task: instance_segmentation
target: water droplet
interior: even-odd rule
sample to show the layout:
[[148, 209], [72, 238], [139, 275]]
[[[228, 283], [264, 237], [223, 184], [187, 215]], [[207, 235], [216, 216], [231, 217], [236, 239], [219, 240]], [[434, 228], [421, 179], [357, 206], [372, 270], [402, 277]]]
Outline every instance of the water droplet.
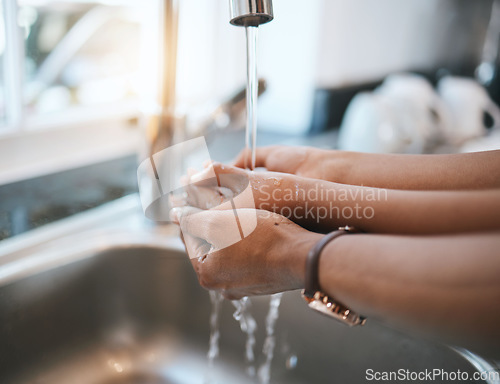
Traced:
[[298, 360], [298, 357], [294, 354], [293, 354], [289, 356], [286, 361], [286, 367], [288, 370], [292, 370], [296, 368]]

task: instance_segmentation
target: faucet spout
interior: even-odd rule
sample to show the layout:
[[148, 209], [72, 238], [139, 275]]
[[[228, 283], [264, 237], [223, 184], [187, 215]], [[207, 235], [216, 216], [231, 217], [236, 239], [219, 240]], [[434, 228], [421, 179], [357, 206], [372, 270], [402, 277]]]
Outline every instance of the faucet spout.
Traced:
[[230, 24], [237, 26], [257, 26], [271, 21], [274, 17], [273, 13], [272, 0], [230, 0], [230, 16], [231, 14]]

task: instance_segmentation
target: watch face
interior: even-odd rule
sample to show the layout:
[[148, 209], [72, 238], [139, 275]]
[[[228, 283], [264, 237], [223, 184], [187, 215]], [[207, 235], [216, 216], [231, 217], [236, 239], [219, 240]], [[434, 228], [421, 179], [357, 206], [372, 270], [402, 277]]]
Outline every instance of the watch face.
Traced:
[[345, 306], [341, 304], [336, 302], [330, 298], [326, 295], [318, 291], [315, 294], [313, 298], [309, 298], [304, 295], [304, 299], [308, 302], [308, 306], [312, 309], [317, 311], [325, 315], [335, 319], [349, 326], [362, 325], [366, 324], [366, 318], [363, 317], [352, 311]]

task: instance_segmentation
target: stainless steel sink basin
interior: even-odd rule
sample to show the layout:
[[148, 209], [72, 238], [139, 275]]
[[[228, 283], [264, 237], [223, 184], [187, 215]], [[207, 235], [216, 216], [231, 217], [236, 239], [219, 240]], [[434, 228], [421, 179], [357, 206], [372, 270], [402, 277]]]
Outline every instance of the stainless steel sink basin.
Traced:
[[[36, 233], [2, 244], [0, 250], [0, 383], [95, 384], [192, 384], [204, 382], [207, 371], [207, 358], [210, 304], [207, 292], [200, 287], [173, 229], [148, 226], [142, 218], [135, 199], [130, 198], [100, 211], [95, 211]], [[467, 360], [448, 347], [413, 338], [370, 321], [365, 327], [349, 329], [309, 310], [296, 291], [284, 294], [276, 331], [277, 342], [272, 368], [272, 383], [364, 383], [366, 369], [380, 371], [440, 369], [473, 373], [475, 369]], [[235, 384], [257, 382], [247, 376], [244, 355], [245, 338], [232, 316], [235, 308], [228, 302], [223, 302], [221, 318], [220, 357], [215, 361], [214, 382]], [[257, 347], [261, 350], [264, 337], [264, 319], [268, 309], [269, 297], [254, 298], [252, 312], [258, 322]], [[297, 356], [296, 367], [290, 367], [290, 356]]]

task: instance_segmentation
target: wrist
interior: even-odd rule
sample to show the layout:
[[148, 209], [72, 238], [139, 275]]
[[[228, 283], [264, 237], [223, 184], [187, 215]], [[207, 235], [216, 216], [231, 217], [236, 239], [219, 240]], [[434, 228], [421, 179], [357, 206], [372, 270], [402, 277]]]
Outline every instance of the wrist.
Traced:
[[345, 305], [345, 301], [339, 300], [338, 290], [330, 287], [332, 279], [337, 279], [338, 271], [329, 269], [326, 278], [320, 283], [320, 275], [324, 275], [324, 264], [320, 265], [322, 253], [328, 245], [347, 234], [358, 232], [356, 228], [346, 226], [339, 229], [328, 234], [318, 242], [310, 252], [307, 259], [305, 288], [302, 293], [309, 307], [321, 313], [340, 321], [344, 324], [352, 326], [365, 324], [366, 318], [351, 310], [351, 308]]
[[342, 236], [332, 241], [324, 248], [319, 262], [318, 275], [318, 279], [321, 290], [327, 294], [338, 298], [342, 298], [342, 279], [346, 266], [346, 255], [350, 246], [350, 242], [354, 240], [355, 236]]
[[[293, 289], [303, 289], [305, 285], [306, 264], [308, 253], [323, 236], [324, 235], [308, 231], [302, 236], [295, 236], [291, 241], [286, 243], [286, 248], [285, 254], [287, 253], [291, 255], [291, 260], [284, 261], [290, 266], [290, 274], [294, 283]], [[293, 248], [293, 252], [289, 251]]]

